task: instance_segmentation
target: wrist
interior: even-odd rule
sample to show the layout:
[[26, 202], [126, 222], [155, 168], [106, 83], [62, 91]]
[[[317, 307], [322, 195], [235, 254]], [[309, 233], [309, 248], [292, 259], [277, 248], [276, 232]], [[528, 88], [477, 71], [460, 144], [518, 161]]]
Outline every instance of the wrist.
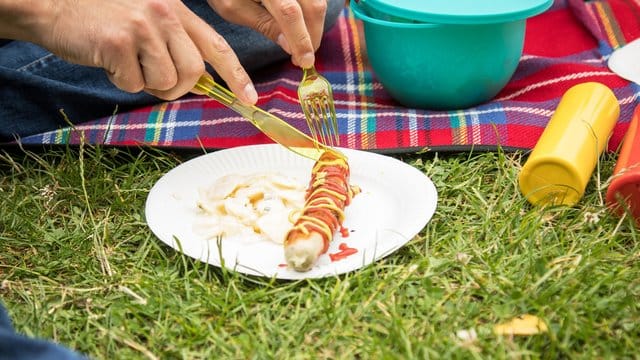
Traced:
[[55, 15], [54, 7], [55, 1], [43, 0], [0, 0], [0, 38], [18, 40], [29, 41], [39, 43], [41, 38], [49, 31], [51, 20]]

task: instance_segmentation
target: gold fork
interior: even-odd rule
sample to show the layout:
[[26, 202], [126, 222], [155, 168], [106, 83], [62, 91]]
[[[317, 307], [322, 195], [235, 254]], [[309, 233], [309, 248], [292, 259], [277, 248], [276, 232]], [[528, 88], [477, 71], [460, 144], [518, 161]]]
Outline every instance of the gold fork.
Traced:
[[306, 119], [312, 137], [321, 143], [333, 146], [339, 146], [339, 137], [333, 95], [331, 85], [328, 80], [319, 74], [316, 70], [314, 66], [304, 69], [303, 77], [298, 88], [298, 97]]
[[238, 100], [236, 96], [230, 91], [217, 83], [208, 75], [202, 75], [193, 89], [200, 93], [203, 93], [235, 111], [247, 119], [255, 126], [274, 141], [284, 146], [290, 150], [298, 154], [313, 160], [318, 160], [321, 154], [328, 150], [333, 151], [343, 156], [341, 153], [322, 144], [297, 129], [278, 117], [255, 106], [245, 104]]

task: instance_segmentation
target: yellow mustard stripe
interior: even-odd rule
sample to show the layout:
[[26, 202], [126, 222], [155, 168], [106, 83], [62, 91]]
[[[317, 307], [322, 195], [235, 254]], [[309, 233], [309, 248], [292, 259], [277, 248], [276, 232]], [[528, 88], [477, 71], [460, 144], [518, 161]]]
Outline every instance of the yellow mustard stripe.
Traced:
[[[328, 189], [322, 186], [324, 184], [320, 182], [317, 182], [313, 184], [319, 186], [313, 191], [309, 197], [311, 200], [316, 195], [322, 193], [326, 193], [332, 195], [338, 199], [343, 201], [347, 198], [343, 195], [333, 190]], [[321, 200], [327, 197], [326, 196], [326, 195], [319, 198], [314, 199], [317, 200]]]
[[[594, 5], [596, 9], [598, 16], [601, 20], [608, 40], [611, 46], [615, 49], [621, 46], [620, 38], [616, 34], [620, 34], [620, 30], [617, 26], [617, 24], [611, 21], [611, 16], [612, 12], [608, 4], [604, 4], [603, 2], [595, 2]], [[624, 40], [621, 41], [624, 42]]]
[[[321, 219], [306, 215], [310, 210], [317, 209], [327, 209], [333, 211], [337, 218], [339, 223], [341, 224], [345, 216], [343, 211], [331, 197], [331, 195], [343, 201], [349, 197], [350, 193], [343, 195], [333, 190], [325, 188], [327, 171], [321, 171], [326, 167], [332, 166], [344, 168], [348, 169], [348, 165], [345, 159], [341, 157], [328, 159], [325, 157], [321, 156], [312, 169], [312, 182], [310, 186], [311, 193], [306, 196], [306, 200], [300, 216], [293, 227], [285, 237], [285, 244], [290, 242], [289, 237], [292, 231], [297, 230], [307, 236], [310, 232], [308, 228], [309, 224], [316, 225], [328, 241], [332, 240], [333, 236], [330, 224]], [[295, 238], [290, 240], [295, 243]], [[344, 181], [348, 181], [346, 175]], [[325, 193], [325, 195], [320, 194]]]
[[294, 228], [299, 230], [304, 231], [305, 235], [310, 233], [309, 232], [305, 225], [305, 222], [310, 223], [317, 225], [329, 241], [331, 240], [333, 235], [329, 226], [324, 222], [320, 220], [313, 217], [305, 216], [301, 216], [299, 224]]
[[323, 203], [319, 204], [315, 204], [315, 205], [309, 207], [309, 209], [322, 209], [322, 208], [333, 211], [336, 215], [340, 223], [344, 222], [345, 217], [345, 213], [334, 203]]
[[[322, 162], [317, 162], [314, 166], [312, 170], [312, 172], [319, 172], [320, 167], [333, 166], [346, 167], [346, 160], [342, 158], [335, 158], [337, 159], [329, 160], [324, 160], [323, 158]], [[324, 176], [320, 174], [319, 174], [317, 175]]]

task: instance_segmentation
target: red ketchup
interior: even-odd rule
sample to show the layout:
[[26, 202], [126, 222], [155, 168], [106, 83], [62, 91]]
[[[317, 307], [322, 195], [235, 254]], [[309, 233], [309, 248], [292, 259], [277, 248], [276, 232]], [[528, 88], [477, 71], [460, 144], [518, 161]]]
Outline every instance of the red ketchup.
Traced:
[[346, 243], [342, 243], [338, 246], [340, 251], [335, 253], [329, 254], [329, 256], [332, 262], [338, 261], [346, 258], [349, 256], [354, 254], [358, 252], [359, 251], [355, 248], [350, 248]]
[[340, 229], [339, 230], [341, 235], [344, 239], [344, 237], [348, 237], [349, 235], [349, 231], [348, 229], [344, 227], [340, 227]]

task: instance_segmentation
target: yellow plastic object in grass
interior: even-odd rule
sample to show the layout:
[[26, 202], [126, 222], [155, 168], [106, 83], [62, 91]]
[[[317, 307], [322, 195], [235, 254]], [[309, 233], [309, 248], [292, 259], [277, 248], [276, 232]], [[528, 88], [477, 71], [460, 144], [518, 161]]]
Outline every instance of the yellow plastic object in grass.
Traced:
[[494, 326], [494, 333], [497, 335], [505, 335], [509, 336], [518, 335], [535, 335], [541, 333], [547, 332], [548, 328], [545, 322], [536, 316], [528, 314], [524, 314], [516, 317], [506, 322]]

